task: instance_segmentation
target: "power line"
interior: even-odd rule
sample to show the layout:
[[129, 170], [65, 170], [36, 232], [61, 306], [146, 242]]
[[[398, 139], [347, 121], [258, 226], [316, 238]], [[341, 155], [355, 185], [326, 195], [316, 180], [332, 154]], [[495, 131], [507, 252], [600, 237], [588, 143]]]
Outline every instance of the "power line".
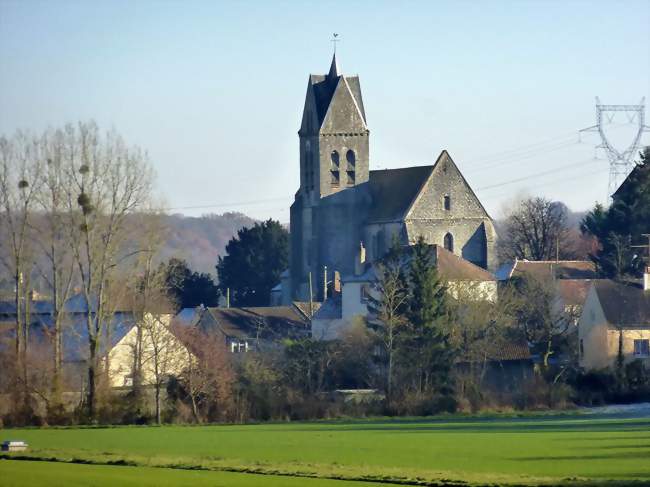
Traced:
[[224, 203], [193, 206], [174, 207], [164, 208], [160, 209], [164, 211], [183, 210], [200, 209], [205, 209], [225, 207], [233, 207], [240, 206], [253, 205], [267, 203], [272, 203], [280, 201], [285, 201], [287, 200], [286, 196], [281, 198], [273, 198], [267, 199], [253, 200], [242, 202]]
[[489, 189], [492, 189], [524, 181], [529, 179], [538, 177], [559, 172], [564, 171], [568, 168], [582, 166], [588, 164], [592, 164], [595, 158], [589, 158], [589, 159], [578, 162], [570, 165], [566, 165], [560, 168], [556, 168], [549, 170], [502, 182], [487, 186], [482, 187], [477, 189], [477, 191], [481, 191]]

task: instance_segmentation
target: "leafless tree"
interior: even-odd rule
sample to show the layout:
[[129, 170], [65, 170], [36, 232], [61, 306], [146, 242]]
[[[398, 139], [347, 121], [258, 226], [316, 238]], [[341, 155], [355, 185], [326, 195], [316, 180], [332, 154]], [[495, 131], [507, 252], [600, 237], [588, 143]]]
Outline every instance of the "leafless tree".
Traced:
[[30, 281], [33, 269], [31, 225], [35, 200], [42, 183], [43, 171], [42, 158], [39, 145], [34, 138], [19, 131], [12, 139], [0, 138], [0, 226], [2, 233], [0, 240], [0, 261], [12, 277], [14, 288], [15, 318], [15, 378], [16, 382], [14, 390], [19, 396], [15, 402], [26, 406], [28, 400], [27, 387], [28, 376], [26, 355], [29, 339], [29, 328], [31, 321], [31, 307]]
[[66, 169], [65, 153], [66, 149], [65, 133], [61, 130], [53, 131], [49, 130], [39, 141], [45, 160], [43, 172], [43, 183], [37, 197], [38, 222], [35, 241], [44, 259], [36, 259], [40, 274], [50, 291], [52, 304], [51, 315], [53, 327], [51, 331], [53, 367], [52, 379], [52, 404], [60, 404], [62, 373], [62, 345], [63, 327], [66, 315], [65, 307], [72, 291], [75, 274], [75, 264], [71, 250], [70, 233], [67, 227], [69, 217], [66, 206], [67, 189], [70, 183], [69, 173]]
[[408, 297], [408, 290], [402, 266], [399, 257], [387, 259], [384, 263], [378, 263], [375, 267], [377, 271], [377, 279], [372, 294], [368, 296], [369, 306], [371, 312], [369, 322], [371, 326], [377, 333], [386, 361], [386, 395], [390, 402], [393, 396], [393, 382], [397, 341], [400, 333], [407, 323], [404, 311]]
[[557, 257], [564, 258], [567, 250], [566, 246], [567, 224], [567, 207], [563, 204], [540, 197], [526, 198], [518, 203], [506, 216], [503, 230], [500, 236], [498, 251], [501, 261], [518, 259], [539, 260], [553, 260]]
[[70, 183], [67, 194], [67, 208], [70, 219], [68, 224], [71, 246], [83, 294], [87, 303], [85, 317], [88, 340], [88, 364], [87, 409], [89, 418], [94, 419], [96, 412], [97, 388], [100, 363], [101, 340], [110, 338], [110, 330], [107, 326], [116, 308], [115, 291], [118, 287], [114, 279], [120, 267], [128, 264], [142, 249], [129, 246], [132, 240], [127, 222], [130, 215], [144, 207], [150, 198], [153, 176], [145, 153], [136, 148], [129, 148], [117, 134], [110, 132], [102, 136], [94, 123], [80, 123], [77, 128], [70, 126], [65, 129], [67, 170]]

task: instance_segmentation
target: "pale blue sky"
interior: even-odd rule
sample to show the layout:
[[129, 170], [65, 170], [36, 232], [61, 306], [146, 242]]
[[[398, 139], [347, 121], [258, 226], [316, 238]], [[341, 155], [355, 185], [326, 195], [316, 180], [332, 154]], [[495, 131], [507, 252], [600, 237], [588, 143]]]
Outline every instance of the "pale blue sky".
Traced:
[[[189, 215], [238, 209], [258, 218], [274, 217], [288, 222], [288, 209], [298, 185], [298, 129], [308, 74], [327, 72], [331, 57], [331, 33], [340, 32], [339, 59], [344, 73], [360, 75], [371, 138], [371, 167], [377, 169], [432, 163], [443, 148], [450, 153], [493, 216], [498, 216], [503, 203], [524, 190], [564, 201], [575, 209], [585, 209], [606, 196], [608, 176], [605, 159], [589, 161], [599, 140], [591, 134], [577, 144], [577, 130], [595, 123], [594, 95], [607, 104], [636, 103], [650, 92], [650, 0], [604, 1], [344, 2], [16, 1], [0, 0], [0, 133], [9, 134], [20, 128], [35, 130], [93, 118], [104, 128], [115, 127], [127, 140], [148, 150], [158, 175], [158, 185], [171, 208], [222, 204], [211, 209], [182, 210]], [[614, 126], [621, 141], [630, 134], [630, 126]], [[517, 183], [488, 188], [515, 179]], [[643, 139], [650, 145], [650, 132]]]

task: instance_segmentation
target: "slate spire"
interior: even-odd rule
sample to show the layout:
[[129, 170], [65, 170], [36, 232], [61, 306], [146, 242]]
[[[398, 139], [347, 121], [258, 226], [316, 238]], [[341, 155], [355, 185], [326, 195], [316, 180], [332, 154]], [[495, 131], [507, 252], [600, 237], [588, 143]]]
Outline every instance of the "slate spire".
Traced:
[[334, 52], [330, 68], [328, 75], [329, 78], [337, 78], [341, 75], [340, 73], [340, 69], [336, 56], [336, 52]]

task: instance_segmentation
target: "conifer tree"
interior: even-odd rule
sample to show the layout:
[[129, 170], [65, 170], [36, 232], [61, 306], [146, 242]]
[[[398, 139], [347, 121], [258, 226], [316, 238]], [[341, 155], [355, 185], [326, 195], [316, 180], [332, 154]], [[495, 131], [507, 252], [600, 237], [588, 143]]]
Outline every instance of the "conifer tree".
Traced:
[[405, 338], [405, 350], [409, 355], [414, 368], [412, 377], [416, 380], [414, 386], [420, 393], [431, 392], [442, 394], [450, 394], [452, 383], [451, 372], [454, 356], [446, 327], [449, 315], [448, 298], [445, 285], [439, 276], [433, 261], [432, 249], [421, 236], [412, 249], [412, 257], [409, 268], [409, 295], [407, 316], [410, 326]]

